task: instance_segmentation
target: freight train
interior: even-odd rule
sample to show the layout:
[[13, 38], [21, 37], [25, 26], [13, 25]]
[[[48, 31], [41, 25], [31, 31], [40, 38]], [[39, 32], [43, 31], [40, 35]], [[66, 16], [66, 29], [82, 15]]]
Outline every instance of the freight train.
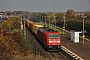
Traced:
[[26, 25], [33, 34], [38, 38], [39, 42], [41, 42], [42, 46], [49, 51], [59, 51], [57, 50], [61, 49], [61, 41], [62, 43], [60, 32], [58, 32], [52, 29], [46, 27], [42, 25], [36, 23], [29, 20], [26, 20]]

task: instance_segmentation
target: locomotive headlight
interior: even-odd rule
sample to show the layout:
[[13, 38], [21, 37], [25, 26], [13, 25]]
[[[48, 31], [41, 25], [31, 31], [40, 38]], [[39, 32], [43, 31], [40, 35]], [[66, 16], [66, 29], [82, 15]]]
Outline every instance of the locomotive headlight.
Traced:
[[49, 41], [49, 43], [52, 43], [52, 41]]
[[60, 41], [56, 41], [59, 43], [60, 43]]

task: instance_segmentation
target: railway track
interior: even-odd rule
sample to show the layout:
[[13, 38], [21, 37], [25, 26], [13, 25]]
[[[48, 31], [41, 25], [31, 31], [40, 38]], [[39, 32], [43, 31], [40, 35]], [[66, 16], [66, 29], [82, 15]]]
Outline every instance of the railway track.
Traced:
[[50, 52], [51, 55], [57, 60], [69, 60], [60, 52]]
[[50, 52], [50, 53], [54, 59], [55, 58], [57, 60], [85, 60], [83, 59], [74, 53], [69, 50], [63, 46], [62, 46], [60, 51], [56, 52]]
[[67, 57], [67, 59], [74, 60], [85, 60], [83, 59], [74, 53], [63, 46], [61, 48], [61, 53]]

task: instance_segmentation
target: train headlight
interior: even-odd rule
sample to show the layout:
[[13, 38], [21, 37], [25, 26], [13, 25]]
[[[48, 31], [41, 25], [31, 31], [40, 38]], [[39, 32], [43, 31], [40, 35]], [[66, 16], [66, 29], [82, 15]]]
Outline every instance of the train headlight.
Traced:
[[49, 41], [49, 43], [52, 43], [52, 41]]
[[60, 43], [60, 41], [56, 41], [59, 43]]

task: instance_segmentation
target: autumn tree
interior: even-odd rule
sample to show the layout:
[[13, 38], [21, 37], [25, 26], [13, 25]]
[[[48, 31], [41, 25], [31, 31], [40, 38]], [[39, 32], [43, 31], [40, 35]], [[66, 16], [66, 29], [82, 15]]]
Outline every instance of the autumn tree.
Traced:
[[74, 19], [75, 18], [75, 14], [74, 10], [70, 9], [68, 11], [67, 9], [66, 15], [67, 19]]
[[9, 59], [13, 56], [12, 55], [22, 54], [20, 55], [24, 54], [22, 55], [26, 54], [26, 52], [30, 47], [26, 44], [28, 44], [26, 40], [24, 39], [24, 35], [22, 35], [22, 31], [20, 29], [20, 20], [18, 20], [15, 18], [8, 18], [10, 19], [6, 20], [0, 24], [0, 59], [3, 60], [8, 60], [6, 59], [11, 60]]
[[90, 17], [90, 12], [88, 11], [83, 14], [88, 17], [87, 18], [89, 21]]
[[15, 29], [20, 29], [20, 20], [16, 20], [16, 18], [9, 18], [9, 19], [3, 22], [2, 21], [1, 27], [6, 28], [4, 29], [9, 29], [11, 31]]
[[47, 16], [47, 21], [53, 22], [54, 20], [54, 13], [49, 13]]

